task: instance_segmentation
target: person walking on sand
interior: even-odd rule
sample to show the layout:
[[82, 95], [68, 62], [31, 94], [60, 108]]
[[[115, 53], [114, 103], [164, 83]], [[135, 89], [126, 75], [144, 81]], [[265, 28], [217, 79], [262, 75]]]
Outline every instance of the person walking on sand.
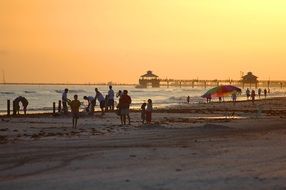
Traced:
[[129, 109], [131, 102], [132, 101], [130, 96], [128, 95], [128, 91], [126, 90], [124, 90], [122, 95], [119, 100], [119, 104], [118, 106], [120, 110], [121, 122], [122, 125], [126, 125], [126, 116], [128, 120], [128, 122], [129, 126], [131, 122], [129, 113]]
[[251, 93], [251, 97], [253, 105], [255, 101], [255, 97], [256, 95], [255, 90], [252, 90]]
[[146, 105], [148, 105], [144, 102], [141, 106], [141, 116], [142, 124], [144, 124], [146, 120]]
[[152, 114], [153, 108], [152, 101], [153, 100], [149, 99], [148, 100], [146, 111], [146, 120], [147, 124], [151, 124], [152, 118]]
[[267, 89], [265, 87], [264, 92], [264, 97], [267, 98]]
[[111, 85], [109, 86], [108, 97], [108, 107], [112, 110], [114, 110], [114, 95], [115, 97], [114, 92]]
[[73, 128], [76, 128], [77, 126], [77, 121], [79, 118], [79, 109], [81, 104], [79, 100], [78, 99], [78, 95], [74, 95], [74, 100], [70, 101], [69, 102], [70, 108], [71, 106], [72, 118]]
[[62, 96], [62, 103], [63, 107], [63, 111], [66, 115], [68, 113], [68, 109], [67, 104], [69, 100], [67, 97], [68, 91], [70, 91], [66, 88], [63, 93]]
[[96, 95], [95, 98], [95, 106], [96, 104], [96, 100], [98, 100], [101, 110], [102, 114], [100, 115], [104, 115], [105, 101], [105, 99], [101, 92], [99, 92], [98, 88], [95, 88]]
[[247, 88], [246, 93], [247, 100], [249, 100], [250, 95], [250, 91], [249, 88]]
[[261, 97], [262, 89], [260, 87], [258, 90], [258, 96], [260, 100]]
[[189, 105], [190, 101], [190, 96], [187, 96], [187, 102]]
[[88, 107], [87, 105], [86, 111], [87, 111], [89, 115], [93, 115], [94, 113], [95, 101], [94, 97], [90, 96], [85, 96], [82, 98], [88, 102]]
[[233, 92], [231, 97], [232, 97], [233, 104], [235, 105], [236, 104], [237, 96], [237, 92], [235, 91]]

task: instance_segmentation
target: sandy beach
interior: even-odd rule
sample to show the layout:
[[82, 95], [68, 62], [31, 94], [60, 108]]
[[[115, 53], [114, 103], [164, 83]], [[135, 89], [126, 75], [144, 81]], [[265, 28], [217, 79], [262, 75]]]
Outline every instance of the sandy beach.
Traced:
[[234, 106], [232, 102], [203, 104], [183, 104], [175, 107], [155, 110], [153, 114], [153, 124], [149, 126], [141, 124], [139, 111], [131, 112], [132, 125], [121, 126], [118, 116], [114, 113], [107, 113], [103, 117], [97, 112], [94, 117], [82, 116], [79, 120], [79, 125], [77, 129], [72, 129], [71, 118], [67, 116], [59, 116], [55, 117], [48, 114], [40, 114], [8, 118], [2, 115], [0, 123], [0, 189], [12, 190], [25, 189], [39, 190], [50, 189], [58, 190], [67, 189], [75, 190], [82, 189], [133, 189], [154, 190], [187, 189], [286, 189], [286, 139], [286, 98], [274, 98], [256, 101], [254, 106], [250, 101], [237, 102]]

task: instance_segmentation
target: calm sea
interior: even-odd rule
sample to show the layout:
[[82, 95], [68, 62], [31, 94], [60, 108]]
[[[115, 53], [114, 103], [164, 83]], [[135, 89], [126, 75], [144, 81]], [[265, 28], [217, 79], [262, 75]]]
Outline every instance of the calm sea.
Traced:
[[[23, 96], [27, 98], [29, 102], [28, 110], [33, 113], [44, 112], [51, 112], [53, 102], [57, 102], [61, 99], [61, 95], [63, 91], [63, 89], [68, 88], [69, 90], [69, 98], [72, 99], [74, 94], [78, 95], [82, 104], [82, 110], [86, 105], [82, 97], [85, 96], [95, 96], [94, 88], [97, 87], [105, 96], [108, 91], [108, 86], [103, 86], [99, 85], [95, 86], [79, 85], [69, 85], [65, 86], [57, 85], [0, 85], [0, 114], [6, 113], [7, 105], [7, 100], [10, 99], [12, 103], [12, 100], [19, 96]], [[161, 108], [182, 104], [186, 104], [186, 97], [189, 96], [191, 97], [191, 103], [201, 103], [205, 101], [204, 99], [200, 97], [203, 94], [208, 90], [201, 88], [182, 87], [182, 88], [177, 87], [173, 87], [167, 88], [168, 87], [155, 88], [139, 89], [132, 86], [113, 86], [114, 91], [116, 92], [119, 90], [128, 90], [130, 95], [132, 99], [132, 103], [131, 107], [136, 109], [140, 107], [142, 103], [147, 101], [150, 97], [153, 101], [154, 107]], [[269, 97], [280, 97], [285, 96], [285, 89], [271, 89], [271, 93]], [[245, 99], [244, 93], [237, 99]], [[226, 100], [230, 100], [227, 97]], [[118, 99], [115, 100], [117, 103]]]

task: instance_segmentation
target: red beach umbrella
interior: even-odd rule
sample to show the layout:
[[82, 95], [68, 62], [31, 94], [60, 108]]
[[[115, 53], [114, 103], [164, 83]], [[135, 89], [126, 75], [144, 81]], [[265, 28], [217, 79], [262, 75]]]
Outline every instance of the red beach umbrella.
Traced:
[[209, 90], [203, 95], [200, 97], [207, 98], [224, 97], [230, 95], [234, 92], [241, 93], [241, 89], [237, 87], [230, 85], [220, 85], [222, 86], [218, 86], [213, 88]]

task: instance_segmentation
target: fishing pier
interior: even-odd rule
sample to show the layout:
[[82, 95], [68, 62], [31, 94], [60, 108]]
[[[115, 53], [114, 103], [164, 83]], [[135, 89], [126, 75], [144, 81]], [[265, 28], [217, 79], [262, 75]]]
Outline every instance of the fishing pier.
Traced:
[[145, 88], [149, 87], [158, 88], [162, 86], [173, 87], [191, 87], [193, 88], [198, 87], [205, 88], [217, 86], [222, 85], [232, 85], [244, 88], [254, 88], [265, 87], [269, 88], [273, 87], [278, 88], [282, 88], [286, 87], [286, 81], [280, 80], [258, 80], [258, 77], [249, 72], [245, 75], [239, 80], [228, 79], [224, 80], [220, 80], [216, 79], [212, 80], [192, 79], [188, 80], [168, 79], [162, 79], [160, 78], [151, 71], [147, 71], [147, 73], [141, 76], [139, 80], [139, 85], [135, 86], [138, 88]]

